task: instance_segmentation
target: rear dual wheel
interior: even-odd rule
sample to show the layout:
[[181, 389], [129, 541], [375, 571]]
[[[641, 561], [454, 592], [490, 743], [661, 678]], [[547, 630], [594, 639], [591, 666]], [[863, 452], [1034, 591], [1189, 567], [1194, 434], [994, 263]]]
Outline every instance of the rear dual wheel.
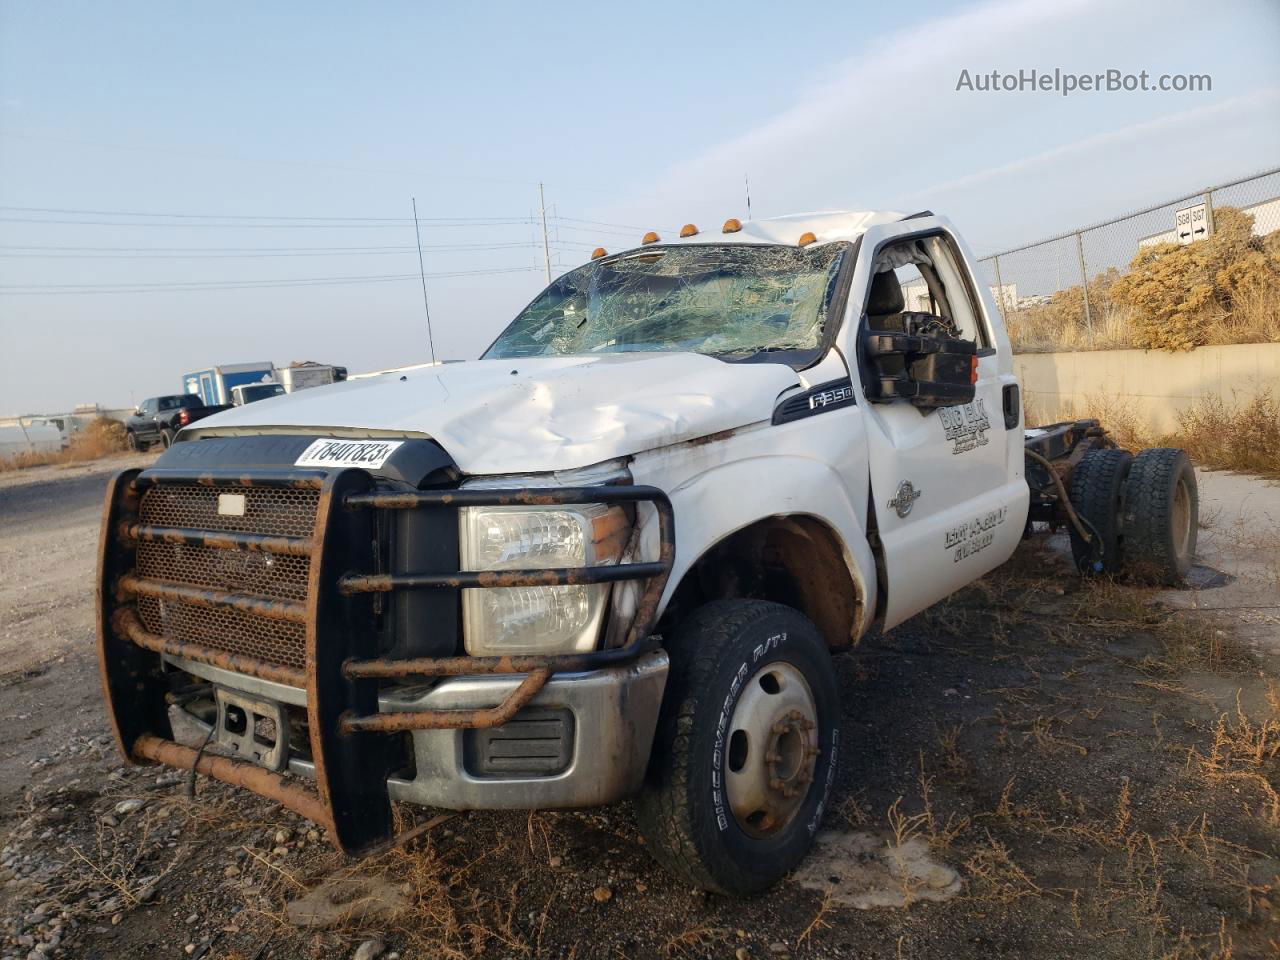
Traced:
[[1198, 522], [1198, 491], [1194, 469], [1185, 451], [1173, 448], [1155, 448], [1141, 451], [1134, 459], [1125, 488], [1123, 561], [1127, 572], [1136, 579], [1150, 583], [1172, 586], [1179, 585], [1190, 571], [1197, 542]]
[[637, 820], [653, 855], [667, 870], [703, 889], [740, 896], [765, 891], [804, 857], [818, 828], [835, 770], [840, 710], [830, 655], [812, 622], [793, 609], [761, 600], [716, 601], [699, 609], [673, 632], [667, 645], [672, 664], [645, 786], [637, 801]]
[[1077, 569], [1087, 575], [1118, 574], [1122, 563], [1122, 545], [1124, 537], [1122, 510], [1127, 480], [1134, 457], [1127, 451], [1113, 448], [1095, 448], [1087, 451], [1076, 466], [1072, 474], [1069, 494], [1072, 505], [1085, 530], [1090, 536], [1087, 542], [1073, 524], [1069, 525], [1072, 553]]
[[1070, 532], [1072, 551], [1077, 568], [1086, 574], [1124, 574], [1142, 582], [1172, 586], [1180, 584], [1190, 570], [1196, 545], [1198, 522], [1198, 494], [1194, 470], [1186, 453], [1173, 447], [1143, 450], [1135, 456], [1118, 449], [1091, 449], [1083, 456], [1073, 473], [1069, 495], [1075, 511], [1090, 538], [1087, 542], [1072, 525]]

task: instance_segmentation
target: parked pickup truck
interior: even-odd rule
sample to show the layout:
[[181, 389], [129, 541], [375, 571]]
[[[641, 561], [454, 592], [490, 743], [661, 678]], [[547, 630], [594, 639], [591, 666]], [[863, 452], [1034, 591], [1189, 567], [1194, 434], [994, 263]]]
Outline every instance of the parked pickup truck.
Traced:
[[159, 442], [166, 448], [171, 446], [179, 430], [193, 422], [228, 409], [231, 405], [205, 405], [199, 396], [192, 394], [180, 394], [149, 398], [139, 405], [125, 423], [128, 447], [133, 450], [141, 450]]
[[[116, 476], [105, 504], [100, 563], [100, 664], [119, 747], [129, 760], [195, 770], [267, 796], [323, 825], [340, 848], [358, 855], [391, 837], [393, 800], [455, 809], [580, 807], [633, 797], [649, 850], [678, 877], [703, 888], [742, 896], [765, 889], [801, 860], [823, 818], [841, 755], [869, 748], [841, 734], [841, 693], [831, 659], [872, 629], [887, 630], [1002, 564], [1035, 522], [1067, 526], [1080, 571], [1176, 580], [1186, 573], [1196, 540], [1196, 485], [1185, 454], [1176, 450], [1119, 451], [1096, 420], [1025, 429], [1008, 336], [968, 248], [946, 219], [929, 214], [839, 213], [727, 224], [596, 257], [550, 284], [476, 361], [385, 374], [236, 408], [189, 427], [152, 467]], [[901, 283], [919, 274], [929, 289], [929, 311], [905, 311]]]

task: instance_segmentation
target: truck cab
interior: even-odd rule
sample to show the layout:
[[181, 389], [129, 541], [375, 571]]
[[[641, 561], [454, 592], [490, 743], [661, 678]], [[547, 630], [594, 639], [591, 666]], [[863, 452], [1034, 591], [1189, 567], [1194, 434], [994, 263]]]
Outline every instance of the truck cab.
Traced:
[[[744, 895], [765, 889], [803, 857], [822, 818], [840, 754], [863, 746], [841, 741], [839, 697], [830, 660], [873, 628], [889, 629], [1006, 561], [1026, 528], [1032, 492], [1025, 477], [1022, 411], [1007, 332], [963, 240], [944, 217], [880, 212], [803, 215], [683, 231], [612, 254], [603, 250], [536, 296], [477, 361], [397, 371], [234, 408], [187, 428], [153, 467], [121, 473], [107, 495], [99, 573], [101, 666], [119, 747], [129, 759], [192, 768], [270, 796], [323, 825], [340, 848], [357, 854], [388, 839], [393, 800], [457, 809], [591, 806], [632, 797], [651, 851], [673, 873], [703, 888]], [[1102, 435], [1064, 429], [1052, 434], [1077, 454]], [[174, 732], [180, 718], [209, 744], [200, 750]], [[1051, 492], [1038, 495], [1045, 510], [1071, 510]], [[929, 291], [906, 310], [903, 283]]]

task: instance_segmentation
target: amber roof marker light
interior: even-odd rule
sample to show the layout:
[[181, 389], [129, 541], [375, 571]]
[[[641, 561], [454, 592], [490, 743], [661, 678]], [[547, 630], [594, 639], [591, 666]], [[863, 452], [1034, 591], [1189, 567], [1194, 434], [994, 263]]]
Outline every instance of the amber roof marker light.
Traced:
[[735, 218], [729, 218], [723, 223], [722, 232], [726, 234], [738, 232], [742, 230], [742, 225], [741, 221]]
[[598, 259], [607, 255], [607, 250], [602, 247], [596, 247], [591, 254], [591, 260]]
[[813, 232], [806, 232], [798, 239], [798, 246], [803, 247], [814, 243], [818, 240]]
[[698, 228], [693, 223], [687, 223], [681, 229], [679, 235], [682, 238], [696, 236], [699, 232]]
[[659, 235], [653, 231], [648, 231], [642, 239], [642, 245], [647, 245], [657, 243], [660, 239]]

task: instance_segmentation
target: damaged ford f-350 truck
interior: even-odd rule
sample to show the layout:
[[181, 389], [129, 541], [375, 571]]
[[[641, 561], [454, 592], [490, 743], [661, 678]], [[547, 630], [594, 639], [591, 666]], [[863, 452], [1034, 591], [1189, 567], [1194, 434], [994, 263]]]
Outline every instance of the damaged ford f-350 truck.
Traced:
[[99, 651], [104, 690], [120, 748], [128, 759], [195, 770], [267, 796], [321, 824], [341, 849], [358, 854], [390, 838], [396, 801], [457, 809], [578, 807], [633, 797], [651, 851], [671, 871], [705, 888], [743, 895], [764, 889], [800, 861], [823, 817], [840, 754], [862, 748], [842, 738], [833, 656], [873, 628], [888, 629], [1005, 562], [1033, 519], [1067, 526], [1083, 572], [1135, 569], [1168, 581], [1186, 573], [1197, 532], [1195, 477], [1180, 450], [1119, 451], [1094, 420], [1025, 430], [1008, 337], [965, 244], [945, 219], [928, 214], [840, 213], [727, 224], [710, 234], [687, 225], [674, 241], [648, 234], [638, 248], [596, 257], [548, 286], [477, 361], [395, 372], [238, 407], [185, 429], [154, 466], [115, 477], [104, 508], [99, 578]]

